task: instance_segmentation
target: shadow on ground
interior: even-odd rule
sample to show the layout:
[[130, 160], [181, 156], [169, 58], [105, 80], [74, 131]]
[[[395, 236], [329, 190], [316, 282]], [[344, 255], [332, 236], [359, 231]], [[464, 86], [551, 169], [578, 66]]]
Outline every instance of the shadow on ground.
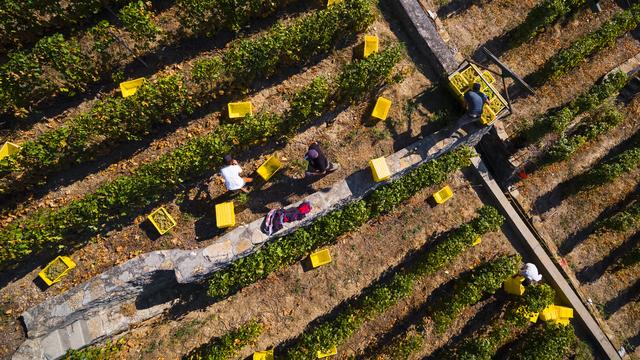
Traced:
[[560, 255], [565, 256], [569, 254], [577, 246], [585, 240], [596, 231], [600, 223], [607, 218], [617, 212], [625, 208], [630, 203], [640, 195], [640, 183], [632, 192], [623, 199], [601, 211], [597, 218], [590, 222], [590, 223], [579, 230], [569, 235], [561, 244], [558, 249]]
[[583, 283], [592, 283], [602, 276], [612, 264], [635, 247], [640, 241], [640, 232], [636, 232], [636, 233], [619, 246], [611, 251], [610, 253], [597, 262], [578, 271], [576, 274], [578, 280]]
[[619, 310], [628, 303], [632, 301], [636, 302], [640, 301], [640, 279], [637, 279], [631, 286], [624, 290], [619, 292], [616, 297], [608, 301], [604, 305], [603, 310], [607, 318], [608, 318]]
[[[603, 180], [599, 179], [593, 179], [589, 176], [589, 170], [586, 171], [571, 178], [557, 185], [551, 190], [536, 199], [534, 207], [537, 213], [541, 215], [558, 206], [566, 199], [583, 191], [588, 191], [601, 185]], [[606, 155], [601, 158], [598, 163], [594, 164], [591, 169], [605, 163], [626, 150], [637, 145], [640, 140], [640, 132], [611, 148]]]

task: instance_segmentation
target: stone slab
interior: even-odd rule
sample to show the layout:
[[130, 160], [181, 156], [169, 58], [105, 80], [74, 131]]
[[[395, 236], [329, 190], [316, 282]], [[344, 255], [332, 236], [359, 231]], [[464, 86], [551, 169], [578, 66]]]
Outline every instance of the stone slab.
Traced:
[[67, 326], [67, 333], [69, 337], [69, 347], [72, 349], [78, 349], [84, 346], [90, 340], [89, 335], [89, 329], [85, 320], [81, 320], [75, 322], [69, 326]]
[[203, 251], [203, 255], [207, 260], [211, 262], [230, 261], [233, 257], [233, 244], [231, 238], [222, 239], [207, 247]]
[[63, 342], [60, 336], [60, 330], [56, 330], [44, 337], [41, 342], [41, 351], [45, 359], [55, 359], [60, 357], [64, 355], [67, 351], [64, 346]]
[[253, 252], [254, 246], [252, 242], [250, 237], [245, 237], [237, 239], [233, 242], [233, 251], [234, 257], [243, 257]]
[[460, 63], [457, 59], [457, 50], [449, 46], [442, 37], [435, 24], [417, 0], [395, 0], [391, 2], [395, 5], [397, 13], [417, 46], [427, 57], [434, 68], [443, 75], [447, 75], [457, 69]]

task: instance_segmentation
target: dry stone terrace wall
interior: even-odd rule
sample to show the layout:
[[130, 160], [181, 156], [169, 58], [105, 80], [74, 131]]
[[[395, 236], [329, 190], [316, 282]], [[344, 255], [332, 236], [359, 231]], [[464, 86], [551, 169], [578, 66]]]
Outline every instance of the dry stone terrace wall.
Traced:
[[430, 63], [438, 72], [446, 77], [450, 73], [456, 70], [463, 59], [461, 54], [450, 44], [448, 44], [438, 30], [435, 23], [429, 16], [418, 0], [396, 0], [390, 2], [394, 4], [399, 18], [403, 20], [405, 27], [418, 47], [427, 57]]
[[[212, 273], [225, 267], [231, 263], [254, 252], [265, 242], [284, 235], [347, 203], [358, 200], [382, 184], [374, 182], [369, 169], [364, 169], [329, 187], [304, 198], [314, 206], [312, 212], [302, 221], [288, 225], [275, 236], [268, 237], [260, 231], [261, 219], [238, 227], [222, 236], [213, 244], [205, 248], [196, 250], [163, 250], [144, 254], [115, 267], [59, 296], [50, 299], [30, 309], [22, 314], [27, 330], [28, 338], [14, 355], [12, 359], [53, 359], [64, 355], [68, 349], [82, 347], [126, 330], [132, 325], [160, 314], [171, 306], [182, 284], [201, 282]], [[446, 129], [419, 141], [387, 157], [386, 161], [394, 179], [425, 162], [463, 145], [475, 146], [491, 127], [475, 127], [469, 135], [462, 131], [452, 132]]]

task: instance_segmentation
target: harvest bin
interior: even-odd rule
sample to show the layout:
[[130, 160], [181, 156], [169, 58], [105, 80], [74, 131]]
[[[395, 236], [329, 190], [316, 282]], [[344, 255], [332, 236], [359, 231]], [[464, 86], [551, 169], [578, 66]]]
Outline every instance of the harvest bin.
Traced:
[[453, 192], [451, 188], [447, 185], [432, 195], [434, 199], [437, 204], [442, 204], [449, 200], [453, 195]]
[[320, 266], [325, 265], [331, 262], [332, 261], [330, 253], [328, 249], [324, 249], [319, 251], [318, 251], [311, 254], [310, 257], [311, 263], [313, 268], [316, 268]]
[[164, 207], [160, 207], [149, 215], [148, 218], [161, 235], [165, 234], [167, 232], [177, 224], [176, 222]]
[[480, 244], [482, 239], [481, 240], [481, 236], [479, 236], [472, 242], [472, 246], [475, 246]]
[[282, 163], [276, 156], [272, 156], [266, 160], [257, 170], [257, 172], [261, 177], [264, 181], [268, 181], [277, 171], [283, 167]]
[[386, 120], [388, 116], [388, 113], [392, 104], [392, 101], [383, 97], [379, 97], [372, 112], [372, 117], [382, 120]]
[[5, 142], [1, 148], [0, 149], [0, 160], [8, 156], [10, 156], [16, 153], [20, 150], [20, 146], [10, 142]]
[[121, 91], [123, 97], [128, 97], [136, 93], [139, 87], [143, 84], [144, 78], [138, 78], [136, 79], [120, 83], [120, 87]]
[[251, 102], [235, 102], [233, 103], [228, 103], [228, 108], [229, 118], [233, 119], [245, 117], [247, 115], [253, 115], [253, 108]]
[[324, 358], [338, 354], [337, 353], [337, 345], [336, 347], [335, 345], [328, 349], [324, 352], [320, 350], [317, 351], [317, 355], [316, 353], [318, 359]]
[[509, 294], [516, 295], [523, 295], [525, 291], [525, 288], [523, 284], [524, 277], [520, 275], [511, 277], [503, 282], [503, 287], [505, 291]]
[[485, 94], [489, 99], [489, 103], [485, 106], [480, 120], [482, 124], [487, 125], [491, 124], [496, 120], [508, 115], [509, 111], [507, 105], [507, 101], [501, 96], [499, 92], [494, 86], [495, 79], [489, 71], [483, 71], [476, 65], [465, 60], [457, 70], [449, 75], [449, 87], [460, 102], [464, 105], [464, 95], [471, 87], [475, 82], [481, 85], [481, 92]]
[[62, 277], [66, 275], [70, 270], [76, 267], [76, 265], [69, 257], [63, 256], [58, 256], [46, 266], [43, 270], [39, 272], [38, 276], [49, 286], [55, 283], [60, 281]]
[[253, 360], [274, 360], [274, 350], [266, 350], [262, 351], [255, 351], [252, 357]]
[[377, 53], [379, 49], [379, 40], [377, 36], [367, 35], [366, 35], [364, 39], [364, 48], [363, 57], [366, 58], [370, 55], [374, 53]]
[[234, 226], [236, 225], [234, 206], [233, 202], [225, 202], [215, 205], [216, 225], [219, 228], [226, 228]]
[[372, 173], [374, 181], [377, 182], [385, 181], [391, 177], [391, 173], [387, 165], [386, 161], [384, 157], [374, 159], [370, 160], [370, 166]]

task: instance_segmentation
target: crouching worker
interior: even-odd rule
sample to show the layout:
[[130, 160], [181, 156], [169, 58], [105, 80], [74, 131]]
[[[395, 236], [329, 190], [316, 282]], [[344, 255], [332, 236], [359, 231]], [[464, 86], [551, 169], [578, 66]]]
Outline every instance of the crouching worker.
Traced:
[[309, 147], [307, 152], [304, 158], [308, 163], [308, 167], [306, 172], [306, 176], [321, 175], [335, 171], [339, 168], [337, 164], [332, 164], [325, 155], [317, 142], [313, 142]]
[[253, 178], [243, 177], [240, 176], [243, 170], [238, 164], [239, 163], [230, 156], [232, 155], [224, 155], [224, 161], [226, 165], [220, 170], [220, 174], [224, 180], [224, 184], [228, 191], [242, 191], [246, 193], [249, 191], [245, 187], [246, 184], [252, 182]]
[[523, 285], [527, 286], [532, 284], [536, 284], [542, 280], [542, 275], [538, 271], [536, 265], [529, 263], [525, 263], [520, 270], [520, 274], [526, 279], [523, 281]]
[[458, 124], [458, 128], [461, 128], [466, 125], [474, 122], [480, 119], [482, 115], [484, 107], [487, 103], [488, 99], [487, 95], [481, 92], [481, 85], [478, 83], [474, 83], [471, 90], [467, 91], [464, 95], [464, 100], [466, 105], [467, 111], [461, 120], [463, 120]]

